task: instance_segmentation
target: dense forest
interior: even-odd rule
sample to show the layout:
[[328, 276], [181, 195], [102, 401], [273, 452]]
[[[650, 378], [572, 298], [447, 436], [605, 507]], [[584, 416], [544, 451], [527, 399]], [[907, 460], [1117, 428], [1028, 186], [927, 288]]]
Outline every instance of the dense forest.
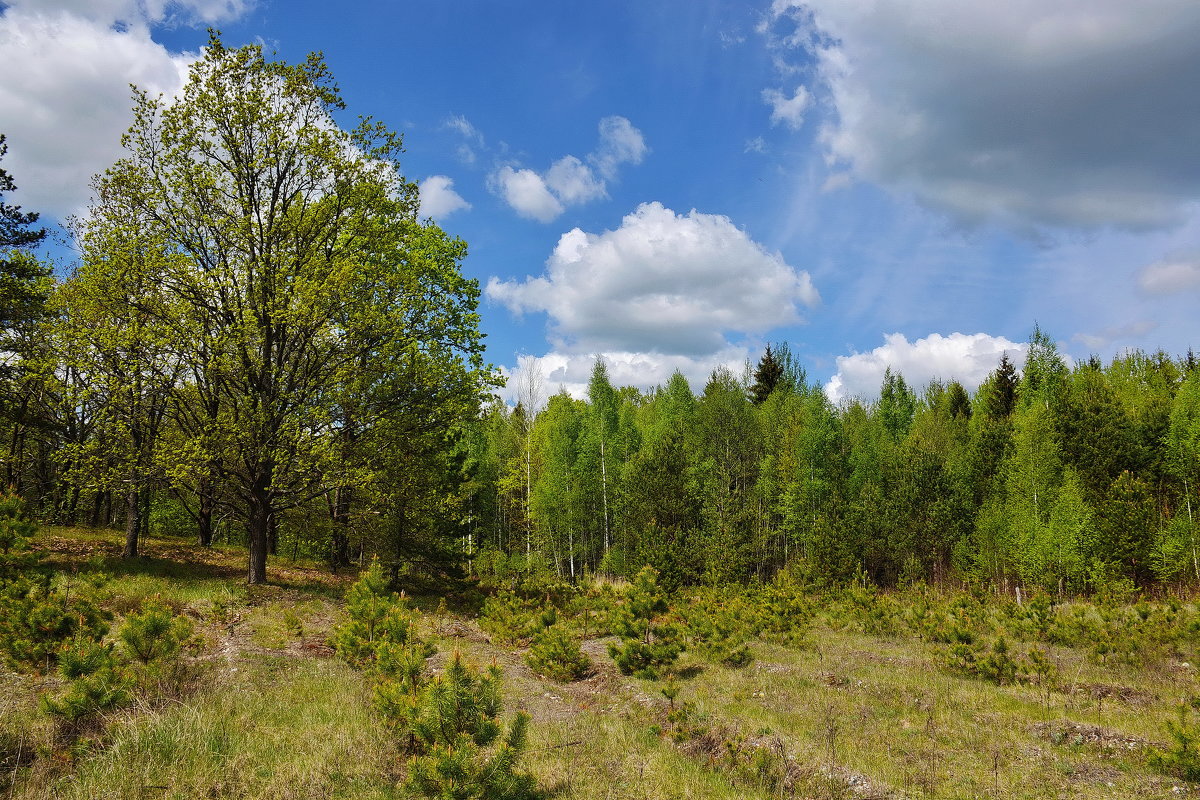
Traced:
[[886, 373], [878, 401], [833, 406], [819, 386], [811, 385], [785, 344], [768, 350], [743, 377], [717, 370], [698, 396], [680, 375], [648, 395], [610, 385], [603, 361], [596, 362], [585, 402], [559, 392], [536, 415], [495, 404], [471, 435], [471, 530], [479, 548], [539, 556], [562, 575], [591, 570], [630, 575], [648, 562], [677, 585], [765, 579], [792, 561], [819, 582], [860, 578], [884, 586], [952, 578], [1078, 592], [1120, 579], [1145, 584], [1200, 579], [1192, 503], [1200, 460], [1200, 373], [1191, 354], [1179, 362], [1163, 354], [1127, 353], [1106, 366], [1094, 358], [1070, 368], [1047, 335], [1035, 328], [1021, 370], [1004, 357], [972, 398], [959, 382], [933, 383], [917, 393], [900, 374]]
[[613, 386], [599, 357], [584, 401], [560, 391], [543, 404], [536, 376], [528, 375], [515, 408], [496, 400], [499, 373], [483, 363], [476, 283], [460, 273], [467, 246], [416, 214], [417, 188], [399, 174], [400, 138], [370, 120], [347, 132], [334, 122], [343, 102], [319, 56], [297, 67], [266, 60], [259, 48], [226, 49], [215, 35], [182, 94], [171, 101], [138, 93], [124, 158], [94, 180], [92, 207], [73, 227], [80, 262], [58, 278], [30, 253], [45, 235], [32, 214], [4, 205], [3, 480], [46, 523], [125, 527], [127, 557], [150, 531], [248, 543], [250, 583], [265, 582], [267, 557], [281, 548], [342, 566], [377, 552], [397, 569], [412, 562], [495, 572], [549, 570], [572, 580], [591, 572], [631, 577], [649, 563], [674, 586], [766, 579], [790, 563], [819, 581], [861, 579], [886, 587], [914, 581], [970, 580], [1078, 593], [1118, 579], [1138, 584], [1200, 580], [1192, 499], [1200, 473], [1200, 380], [1194, 358], [1137, 352], [1070, 365], [1044, 331], [1034, 328], [1023, 365], [1003, 359], [973, 396], [955, 381], [915, 388], [889, 370], [875, 401], [833, 405], [783, 343], [739, 374], [718, 369], [698, 395], [680, 373], [652, 392]]

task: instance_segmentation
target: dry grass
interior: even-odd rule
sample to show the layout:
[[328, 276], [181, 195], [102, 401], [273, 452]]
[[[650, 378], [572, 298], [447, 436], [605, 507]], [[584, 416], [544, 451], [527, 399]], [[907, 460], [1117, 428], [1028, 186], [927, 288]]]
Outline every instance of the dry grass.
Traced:
[[[505, 670], [506, 710], [528, 712], [533, 720], [526, 764], [553, 798], [676, 798], [1077, 798], [1081, 800], [1199, 796], [1198, 788], [1153, 772], [1146, 763], [1150, 749], [1162, 744], [1180, 699], [1200, 692], [1194, 665], [1159, 657], [1142, 666], [1102, 664], [1075, 648], [1047, 647], [1058, 672], [1050, 687], [994, 684], [950, 674], [937, 665], [939, 646], [905, 635], [873, 637], [842, 624], [816, 626], [803, 648], [755, 642], [753, 665], [739, 670], [713, 666], [687, 654], [678, 668], [686, 676], [672, 705], [661, 692], [662, 684], [619, 676], [598, 639], [583, 643], [596, 668], [586, 680], [565, 685], [543, 680], [524, 665], [521, 649], [494, 646], [469, 617], [427, 612], [420, 624], [441, 651], [429, 663], [436, 671], [456, 649], [477, 666], [495, 662]], [[0, 731], [16, 731], [42, 755], [2, 767], [22, 778], [13, 789], [14, 798], [393, 797], [405, 766], [373, 713], [362, 676], [332, 658], [323, 641], [340, 613], [337, 597], [351, 578], [330, 576], [307, 564], [271, 566], [273, 585], [246, 590], [238, 550], [207, 550], [177, 541], [147, 542], [146, 559], [122, 563], [115, 532], [52, 532], [46, 543], [62, 567], [109, 572], [112, 603], [133, 607], [148, 596], [162, 596], [195, 619], [215, 668], [212, 683], [182, 703], [124, 712], [111, 718], [101, 747], [75, 756], [51, 755], [47, 722], [35, 709], [36, 681], [5, 676]]]

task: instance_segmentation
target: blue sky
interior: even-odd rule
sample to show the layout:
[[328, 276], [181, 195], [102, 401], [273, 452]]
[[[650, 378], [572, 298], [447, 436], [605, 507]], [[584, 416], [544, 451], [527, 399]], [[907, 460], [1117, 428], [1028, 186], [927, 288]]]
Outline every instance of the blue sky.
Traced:
[[57, 220], [86, 206], [88, 178], [119, 156], [119, 135], [129, 122], [129, 83], [170, 93], [216, 24], [230, 46], [259, 41], [289, 62], [321, 49], [348, 103], [347, 123], [366, 113], [405, 133], [404, 173], [423, 187], [423, 210], [471, 247], [464, 269], [485, 288], [481, 310], [491, 361], [510, 372], [540, 373], [545, 390], [580, 389], [599, 353], [618, 382], [649, 388], [681, 368], [699, 389], [713, 368], [757, 359], [765, 342], [786, 341], [835, 399], [873, 395], [889, 364], [916, 384], [955, 377], [973, 388], [1006, 351], [1016, 356], [1036, 321], [1070, 357], [1111, 356], [1131, 347], [1180, 353], [1197, 345], [1200, 279], [1200, 5], [1191, 0], [1015, 0], [1001, 4], [952, 0], [833, 0], [757, 2], [346, 2], [335, 4], [291, 0], [10, 0], [0, 19], [0, 131], [9, 135], [8, 169], [21, 187], [14, 200]]

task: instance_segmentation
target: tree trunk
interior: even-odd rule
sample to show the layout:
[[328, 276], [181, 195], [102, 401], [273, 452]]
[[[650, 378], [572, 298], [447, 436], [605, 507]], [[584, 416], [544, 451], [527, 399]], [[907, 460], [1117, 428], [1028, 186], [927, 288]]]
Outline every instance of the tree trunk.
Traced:
[[266, 566], [268, 551], [268, 536], [271, 513], [269, 497], [254, 497], [251, 505], [248, 523], [249, 545], [248, 584], [266, 584]]
[[335, 570], [350, 565], [349, 543], [350, 513], [353, 496], [353, 488], [343, 485], [336, 490], [333, 511], [333, 529], [330, 556], [331, 567]]
[[140, 494], [136, 486], [131, 486], [126, 493], [126, 536], [124, 548], [122, 554], [122, 558], [136, 558], [138, 554], [138, 539], [141, 526], [141, 509]]
[[198, 531], [198, 544], [204, 547], [211, 547], [213, 540], [213, 522], [214, 502], [208, 487], [208, 480], [202, 482], [199, 491], [197, 515]]
[[248, 519], [249, 551], [248, 584], [263, 584], [267, 583], [266, 568], [273, 514], [273, 498], [271, 486], [273, 479], [273, 465], [268, 459], [259, 464], [258, 476], [251, 487]]
[[98, 491], [94, 493], [92, 513], [90, 519], [90, 527], [94, 529], [100, 527], [101, 514], [103, 503], [103, 492]]

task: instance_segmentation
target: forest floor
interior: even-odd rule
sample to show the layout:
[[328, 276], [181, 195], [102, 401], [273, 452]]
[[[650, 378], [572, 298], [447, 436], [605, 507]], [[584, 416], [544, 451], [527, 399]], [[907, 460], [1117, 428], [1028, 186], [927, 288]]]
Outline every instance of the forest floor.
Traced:
[[[524, 711], [532, 717], [524, 764], [551, 798], [672, 798], [1136, 798], [1200, 797], [1197, 787], [1149, 768], [1150, 752], [1168, 744], [1167, 722], [1178, 719], [1179, 700], [1199, 692], [1194, 665], [1169, 658], [1140, 665], [1099, 664], [1070, 648], [1051, 648], [1058, 676], [1053, 686], [999, 685], [951, 674], [938, 667], [937, 649], [913, 636], [878, 637], [817, 622], [801, 647], [753, 642], [753, 663], [740, 669], [715, 666], [684, 654], [678, 696], [668, 701], [661, 683], [622, 676], [607, 655], [605, 639], [587, 638], [582, 647], [594, 663], [588, 678], [562, 685], [532, 673], [520, 648], [493, 644], [471, 615], [448, 613], [435, 597], [418, 597], [422, 634], [439, 648], [428, 667], [437, 673], [455, 651], [477, 667], [495, 663], [503, 669], [506, 714]], [[150, 539], [141, 558], [122, 562], [117, 532], [49, 530], [40, 539], [52, 562], [68, 576], [94, 571], [107, 572], [106, 604], [118, 615], [155, 596], [192, 620], [202, 644], [193, 657], [198, 677], [193, 691], [170, 702], [113, 713], [93, 746], [66, 750], [56, 747], [52, 723], [36, 706], [53, 679], [0, 674], [0, 730], [17, 732], [21, 751], [0, 760], [10, 798], [399, 798], [405, 759], [374, 712], [364, 676], [336, 658], [326, 639], [343, 614], [341, 597], [354, 577], [283, 559], [271, 561], [268, 586], [246, 587], [242, 549], [200, 548], [176, 539]]]

